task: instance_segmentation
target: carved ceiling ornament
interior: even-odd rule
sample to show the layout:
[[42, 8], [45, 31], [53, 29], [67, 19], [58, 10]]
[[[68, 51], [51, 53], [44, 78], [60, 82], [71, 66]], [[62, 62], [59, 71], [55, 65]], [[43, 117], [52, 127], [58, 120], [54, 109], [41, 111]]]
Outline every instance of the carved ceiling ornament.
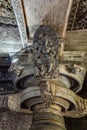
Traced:
[[87, 0], [73, 0], [73, 3], [70, 15], [68, 25], [67, 30], [76, 30], [87, 29]]
[[83, 29], [87, 29], [87, 0], [80, 0], [80, 1], [77, 13], [75, 22], [74, 29], [76, 30], [79, 29], [77, 30]]
[[5, 17], [15, 18], [14, 11], [13, 13], [13, 8], [12, 8], [10, 0], [0, 0], [0, 16]]

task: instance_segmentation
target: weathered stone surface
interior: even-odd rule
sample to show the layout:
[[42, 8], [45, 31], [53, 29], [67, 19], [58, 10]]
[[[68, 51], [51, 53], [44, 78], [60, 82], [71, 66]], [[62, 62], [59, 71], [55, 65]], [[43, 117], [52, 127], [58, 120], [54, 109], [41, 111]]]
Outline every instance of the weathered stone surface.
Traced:
[[67, 29], [67, 30], [71, 31], [69, 30], [80, 30], [87, 29], [87, 0], [73, 0], [73, 5], [72, 6], [70, 15]]
[[76, 16], [76, 19], [74, 25], [74, 30], [82, 30], [80, 29], [84, 30], [82, 29], [87, 29], [87, 0], [80, 0], [79, 6], [78, 9]]
[[11, 4], [10, 0], [0, 0], [0, 16], [5, 17], [15, 18], [15, 17]]
[[17, 25], [14, 13], [13, 8], [12, 8], [10, 0], [0, 0], [0, 23], [8, 24], [13, 25]]
[[[41, 0], [11, 0], [12, 2], [16, 17], [17, 21], [17, 24], [16, 22], [12, 7], [9, 0], [0, 0], [0, 48], [1, 46], [0, 51], [6, 51], [12, 54], [22, 49], [21, 48], [23, 44], [23, 48], [28, 42], [27, 36], [29, 36], [28, 32], [26, 32], [26, 26], [32, 38], [36, 30], [39, 26], [43, 24], [46, 25], [51, 25], [58, 33], [59, 37], [63, 36], [62, 35], [66, 20], [66, 14], [68, 6], [69, 0], [45, 0], [47, 1]], [[4, 95], [0, 96], [0, 126], [0, 130], [29, 130], [30, 125], [31, 123], [31, 119], [30, 112], [30, 111], [25, 109], [21, 109], [21, 105], [20, 105], [22, 101], [21, 97], [21, 93], [17, 95]], [[63, 85], [60, 89], [59, 87], [57, 91], [59, 97], [58, 100], [59, 105], [58, 110], [60, 110], [60, 106], [62, 106], [62, 111], [63, 116], [78, 117], [83, 116], [87, 114], [87, 100], [85, 100], [77, 96], [71, 91], [69, 91], [70, 86], [69, 86], [65, 89], [63, 89]], [[82, 52], [82, 50], [86, 50], [87, 46], [86, 47], [87, 40], [86, 31], [82, 32], [78, 32], [67, 32], [66, 36], [65, 49], [66, 50], [77, 50], [81, 49]], [[87, 28], [86, 21], [86, 14], [87, 10], [86, 7], [87, 3], [83, 0], [79, 6], [78, 5], [80, 0], [76, 0], [76, 7], [80, 7], [80, 12], [81, 14], [79, 16], [79, 11], [75, 8], [77, 12], [73, 13], [78, 17], [74, 19], [73, 20], [73, 25], [75, 26], [70, 25], [75, 29], [83, 29]], [[48, 102], [44, 104], [48, 104], [51, 99], [51, 103], [53, 102], [53, 98], [55, 93], [55, 88], [54, 83], [47, 82], [49, 83], [43, 85], [44, 89], [43, 88], [39, 91], [42, 96], [42, 100], [40, 101], [44, 101]], [[21, 65], [25, 65], [26, 60], [26, 64], [30, 63], [31, 59], [30, 57], [25, 55], [24, 57], [18, 58], [23, 62], [25, 62]], [[27, 78], [25, 86], [32, 86], [36, 85], [36, 82], [30, 78], [30, 82]], [[45, 66], [44, 64], [45, 60], [44, 60], [42, 68], [48, 67], [48, 72], [52, 71], [49, 71], [54, 69], [50, 69], [55, 65], [51, 66], [49, 61], [48, 59], [49, 65], [50, 66]], [[34, 95], [34, 97], [36, 93], [32, 91], [26, 93], [25, 98]], [[74, 68], [68, 68], [66, 67], [70, 75], [69, 74], [70, 77], [71, 73], [76, 71], [71, 70]], [[69, 113], [65, 112], [71, 109], [76, 109], [76, 111], [72, 111]], [[69, 129], [70, 130], [75, 129], [72, 125]], [[75, 126], [77, 127], [75, 128], [80, 130], [81, 126]], [[51, 119], [47, 117], [47, 122], [43, 121], [49, 124], [48, 119], [50, 120]], [[32, 67], [27, 65], [32, 72]], [[87, 128], [87, 127], [82, 126], [82, 130]], [[33, 99], [27, 106], [33, 103]], [[43, 54], [46, 59], [46, 53], [43, 53]], [[7, 110], [11, 110], [12, 112], [6, 112]], [[25, 74], [28, 74], [28, 71], [26, 70]], [[53, 47], [50, 50], [54, 51]], [[37, 110], [38, 106], [38, 104], [35, 109]], [[46, 49], [44, 46], [42, 50]], [[52, 57], [47, 58], [51, 60]], [[46, 115], [47, 116], [48, 116], [49, 111]], [[27, 113], [27, 115], [26, 115], [22, 113]], [[36, 114], [36, 120], [38, 119]], [[53, 73], [51, 73], [51, 78], [52, 76]], [[42, 58], [42, 62], [43, 60], [45, 58]], [[32, 88], [35, 90], [34, 86]], [[60, 117], [58, 121], [60, 122]], [[46, 74], [46, 71], [43, 73]], [[4, 111], [3, 114], [1, 111]], [[18, 27], [17, 29], [17, 25], [18, 23]], [[22, 39], [22, 43], [21, 45], [21, 41]], [[77, 76], [75, 72], [74, 74]], [[21, 112], [19, 113], [15, 113], [17, 112]], [[44, 127], [39, 126], [42, 128]], [[66, 81], [65, 78], [64, 81]], [[38, 116], [40, 116], [39, 113]], [[79, 18], [82, 17], [81, 19]], [[19, 32], [18, 30], [19, 27]], [[20, 36], [19, 34], [20, 31]], [[61, 101], [60, 99], [61, 96]], [[46, 106], [47, 107], [50, 105]]]
[[12, 53], [19, 51], [22, 47], [21, 41], [19, 33], [17, 26], [5, 25], [1, 24], [0, 27], [0, 51]]
[[4, 17], [0, 16], [0, 24], [4, 24], [9, 26], [10, 25], [17, 26], [17, 24], [16, 19], [8, 17]]
[[3, 112], [5, 113], [0, 113], [0, 130], [29, 130], [29, 129], [31, 122], [31, 115], [27, 115], [21, 114], [14, 112]]
[[87, 51], [87, 29], [83, 30], [81, 30], [67, 31], [65, 37], [65, 45], [64, 48], [65, 46], [64, 50], [67, 51]]
[[64, 28], [66, 16], [66, 14], [68, 7], [69, 1], [67, 0], [44, 0], [46, 1], [42, 0], [23, 0], [25, 9], [25, 13], [28, 27], [30, 34], [30, 35], [32, 38], [37, 28], [41, 25], [49, 25], [55, 28], [57, 31], [59, 35], [63, 35], [62, 34]]

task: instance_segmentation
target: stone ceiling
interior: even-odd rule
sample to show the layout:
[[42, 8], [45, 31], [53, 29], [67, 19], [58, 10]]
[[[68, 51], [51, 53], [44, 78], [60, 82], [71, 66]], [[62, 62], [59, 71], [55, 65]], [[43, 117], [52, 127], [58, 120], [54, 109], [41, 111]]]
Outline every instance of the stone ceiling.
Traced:
[[[0, 0], [0, 38], [0, 46], [1, 46], [0, 50], [5, 50], [10, 53], [14, 53], [20, 50], [27, 43], [29, 43], [29, 34], [31, 39], [32, 37], [32, 33], [33, 35], [37, 26], [38, 28], [39, 24], [50, 24], [56, 29], [61, 31], [58, 32], [61, 37], [62, 35], [65, 24], [66, 18], [66, 14], [69, 3], [68, 0], [65, 1], [61, 0], [57, 0], [57, 3], [56, 0], [54, 4], [49, 4], [49, 0], [46, 0], [48, 1], [44, 2], [43, 0], [41, 4], [38, 0], [39, 4], [35, 1], [34, 0], [34, 4], [32, 4], [32, 1], [30, 1], [30, 4], [27, 0], [22, 3], [21, 4], [20, 0], [14, 1], [16, 0]], [[57, 12], [55, 16], [54, 13], [56, 12]], [[45, 6], [41, 6], [43, 5], [43, 2]], [[36, 8], [34, 5], [37, 5]], [[32, 15], [31, 15], [33, 12], [33, 18]], [[27, 13], [27, 12], [31, 12], [31, 13]], [[28, 6], [29, 4], [30, 6], [30, 7]], [[41, 9], [43, 11], [40, 11]], [[24, 6], [23, 8], [21, 7]], [[46, 11], [45, 9], [46, 6]], [[54, 23], [53, 21], [54, 18]], [[58, 7], [59, 5], [59, 9]], [[56, 26], [57, 24], [57, 28]], [[40, 7], [40, 10], [39, 9]], [[36, 10], [38, 11], [35, 11]], [[63, 11], [60, 11], [61, 10]]]
[[[21, 32], [23, 38], [23, 35], [26, 35], [26, 34], [24, 31], [23, 34], [22, 33], [23, 29], [22, 29], [20, 33], [20, 27], [19, 29], [18, 25], [16, 19], [17, 19], [14, 14], [13, 8], [10, 0], [0, 0], [0, 38], [1, 36], [0, 43], [2, 48], [4, 49], [3, 46], [5, 47], [5, 46], [8, 42], [8, 44], [6, 48], [10, 48], [8, 47], [11, 43], [11, 48], [12, 46], [11, 42], [14, 41], [14, 44], [18, 44], [17, 48], [17, 50], [14, 46], [15, 50], [15, 52], [19, 50], [18, 48], [20, 48], [22, 47], [21, 43], [21, 39], [20, 34]], [[63, 11], [59, 11], [55, 9], [52, 7], [50, 7], [54, 10], [50, 12], [48, 9], [48, 12], [49, 12], [45, 17], [43, 20], [43, 16], [46, 14], [43, 14], [43, 12], [44, 8], [42, 8], [42, 12], [41, 13], [38, 9], [39, 7], [39, 5], [34, 8], [34, 4], [27, 2], [27, 0], [25, 0], [23, 4], [26, 6], [25, 10], [26, 20], [26, 24], [25, 28], [27, 28], [28, 32], [26, 32], [30, 34], [28, 34], [32, 35], [32, 33], [35, 29], [38, 23], [50, 24], [55, 27], [53, 24], [57, 25], [56, 24], [56, 21], [58, 21], [58, 25], [60, 27], [56, 28], [60, 30], [61, 33], [65, 20], [65, 13], [62, 12], [65, 12], [66, 12], [67, 4], [67, 0], [64, 2], [60, 2], [59, 5], [60, 5], [60, 9], [58, 9]], [[80, 30], [82, 30], [87, 29], [87, 0], [73, 0], [72, 8], [71, 9], [71, 13], [69, 13], [69, 18], [68, 22], [67, 31]], [[54, 15], [54, 11], [55, 12], [57, 12], [57, 14], [58, 15], [56, 15], [59, 20], [57, 20], [55, 16], [53, 17], [54, 19], [54, 23], [51, 22], [52, 21], [52, 17], [51, 15]], [[13, 0], [12, 3], [17, 3]], [[26, 13], [30, 11], [28, 10], [31, 10], [30, 13]], [[44, 4], [46, 4], [47, 8], [48, 8], [47, 3]], [[32, 17], [31, 13], [33, 13], [33, 17]], [[30, 7], [26, 5], [28, 5], [29, 3]], [[19, 6], [19, 11], [21, 10]], [[43, 6], [40, 4], [41, 7]], [[2, 46], [2, 44], [3, 44], [5, 45]], [[35, 5], [37, 2], [35, 3], [34, 1]], [[31, 9], [32, 7], [33, 9], [33, 10]], [[62, 13], [58, 13], [59, 12], [61, 12]], [[28, 37], [26, 36], [24, 36], [24, 37]], [[65, 48], [67, 46], [66, 44]], [[34, 10], [38, 10], [37, 11], [36, 11]], [[43, 15], [40, 14], [42, 13]], [[9, 51], [8, 49], [6, 50]], [[59, 2], [59, 0], [57, 1]], [[35, 14], [34, 16], [34, 12]], [[48, 17], [50, 16], [50, 18]], [[50, 20], [50, 23], [49, 22]], [[20, 25], [21, 27], [21, 24]], [[13, 52], [13, 49], [12, 50]]]

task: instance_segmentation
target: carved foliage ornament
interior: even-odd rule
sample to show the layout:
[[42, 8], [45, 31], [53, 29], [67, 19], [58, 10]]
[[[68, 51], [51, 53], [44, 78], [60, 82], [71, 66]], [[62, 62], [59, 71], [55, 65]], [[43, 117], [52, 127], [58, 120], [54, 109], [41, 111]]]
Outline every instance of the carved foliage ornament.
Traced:
[[33, 44], [34, 48], [34, 59], [35, 63], [34, 61], [35, 65], [35, 76], [39, 77], [40, 78], [45, 80], [46, 79], [54, 79], [58, 77], [58, 39], [57, 35], [55, 31], [52, 27], [43, 25], [39, 27], [36, 32], [34, 36]]

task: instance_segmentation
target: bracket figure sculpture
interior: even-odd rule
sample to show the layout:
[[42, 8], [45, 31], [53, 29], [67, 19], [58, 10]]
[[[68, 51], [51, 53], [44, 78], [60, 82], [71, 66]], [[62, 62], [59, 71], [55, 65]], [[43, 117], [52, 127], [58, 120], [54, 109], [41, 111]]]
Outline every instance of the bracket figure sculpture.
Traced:
[[53, 100], [53, 96], [55, 92], [55, 85], [53, 81], [58, 78], [58, 38], [56, 34], [54, 29], [52, 27], [48, 26], [45, 26], [43, 25], [38, 28], [40, 29], [37, 29], [36, 34], [35, 32], [33, 43], [34, 43], [33, 47], [34, 45], [34, 55], [35, 71], [35, 77], [39, 77], [38, 78], [40, 81], [42, 85], [41, 86], [42, 99], [47, 103], [47, 105]]
[[38, 76], [43, 79], [47, 80], [48, 79], [53, 79], [58, 77], [58, 70], [57, 72], [58, 66], [58, 39], [56, 34], [53, 28], [49, 26], [45, 26], [43, 25], [38, 28], [40, 29], [37, 29], [36, 34], [35, 32], [33, 43], [34, 43], [33, 47], [34, 45], [34, 55], [35, 67], [36, 73], [35, 71], [36, 76]]

